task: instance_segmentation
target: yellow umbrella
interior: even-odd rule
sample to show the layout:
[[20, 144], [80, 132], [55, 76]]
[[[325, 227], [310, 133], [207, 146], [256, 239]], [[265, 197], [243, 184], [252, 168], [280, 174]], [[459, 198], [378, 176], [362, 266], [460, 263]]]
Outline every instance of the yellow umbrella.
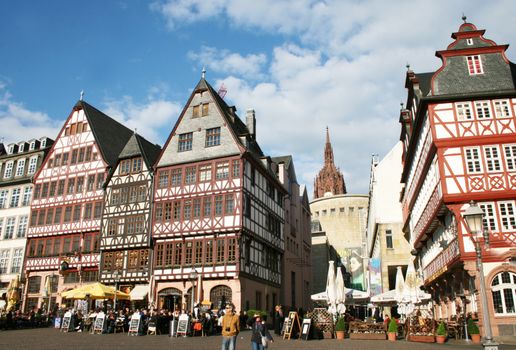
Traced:
[[8, 287], [7, 296], [8, 304], [6, 308], [7, 313], [8, 312], [15, 307], [19, 299], [19, 277], [17, 274], [16, 277], [12, 280], [11, 281]]
[[86, 285], [67, 291], [61, 293], [61, 297], [68, 299], [84, 299], [88, 298], [93, 299], [114, 299], [116, 292], [116, 298], [122, 300], [130, 300], [130, 295], [115, 289], [115, 288], [97, 282], [95, 283]]

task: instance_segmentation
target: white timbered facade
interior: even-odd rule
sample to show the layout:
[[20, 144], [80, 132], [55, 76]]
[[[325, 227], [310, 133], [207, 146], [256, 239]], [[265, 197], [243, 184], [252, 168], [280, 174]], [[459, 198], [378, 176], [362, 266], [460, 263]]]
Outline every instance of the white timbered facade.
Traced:
[[[103, 185], [121, 150], [132, 133], [131, 131], [85, 102], [81, 100], [75, 106], [66, 121], [42, 166], [34, 178], [34, 190], [29, 227], [25, 271], [27, 286], [24, 296], [26, 310], [44, 303], [46, 279], [52, 277], [52, 302], [60, 302], [59, 292], [76, 286], [85, 282], [97, 281], [100, 258], [100, 230], [104, 199]], [[64, 260], [70, 267], [63, 276], [59, 278], [59, 267]]]
[[102, 221], [102, 229], [100, 245], [102, 256], [100, 279], [101, 283], [119, 283], [126, 290], [133, 290], [136, 285], [145, 285], [147, 289], [151, 274], [151, 207], [153, 191], [153, 164], [161, 148], [152, 144], [136, 133], [129, 140], [119, 156], [119, 160], [112, 174], [107, 183]]
[[435, 53], [443, 62], [441, 68], [435, 72], [418, 74], [411, 71], [407, 72], [406, 86], [408, 90], [406, 109], [402, 109], [400, 119], [402, 126], [401, 139], [404, 143], [403, 169], [402, 182], [405, 186], [402, 197], [406, 236], [417, 252], [417, 261], [427, 288], [432, 294], [441, 312], [448, 314], [445, 310], [458, 306], [462, 312], [486, 312], [479, 309], [478, 282], [475, 260], [475, 243], [465, 225], [462, 215], [472, 199], [484, 210], [484, 228], [489, 231], [490, 249], [483, 251], [484, 272], [486, 276], [489, 310], [494, 327], [494, 335], [513, 335], [511, 326], [516, 320], [516, 280], [507, 282], [513, 286], [504, 291], [489, 289], [493, 282], [495, 286], [516, 270], [510, 262], [515, 260], [516, 236], [516, 87], [512, 64], [505, 55], [506, 45], [499, 45], [483, 37], [484, 30], [478, 30], [472, 23], [464, 23], [452, 37], [455, 41], [445, 50]]
[[[154, 268], [155, 286], [153, 296], [159, 308], [172, 308], [172, 300], [190, 309], [192, 293], [195, 301], [210, 300], [217, 309], [223, 301], [234, 303], [239, 311], [250, 307], [263, 308], [276, 297], [279, 301], [281, 278], [281, 258], [284, 247], [283, 234], [284, 213], [283, 200], [285, 193], [274, 172], [275, 165], [268, 157], [264, 157], [255, 139], [255, 126], [254, 111], [247, 111], [247, 126], [240, 120], [234, 107], [228, 107], [203, 77], [194, 90], [175, 126], [156, 164], [155, 188], [153, 214]], [[192, 273], [199, 276], [194, 281]]]

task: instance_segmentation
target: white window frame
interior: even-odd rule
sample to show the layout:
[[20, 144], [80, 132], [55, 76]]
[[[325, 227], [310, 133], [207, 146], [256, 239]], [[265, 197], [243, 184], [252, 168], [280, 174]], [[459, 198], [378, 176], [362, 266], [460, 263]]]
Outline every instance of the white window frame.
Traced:
[[484, 212], [483, 221], [484, 228], [485, 228], [491, 231], [497, 232], [498, 230], [496, 212], [496, 207], [494, 202], [482, 202], [484, 203], [479, 203], [479, 206], [482, 210]]
[[3, 230], [3, 226], [4, 218], [0, 218], [0, 240], [3, 236], [2, 237]]
[[22, 206], [26, 206], [30, 205], [31, 201], [32, 193], [32, 186], [28, 186], [30, 187], [25, 187], [24, 190], [22, 200]]
[[506, 164], [507, 170], [512, 171], [516, 170], [516, 144], [505, 144], [507, 145], [503, 145], [504, 149], [505, 162]]
[[516, 278], [516, 274], [511, 271], [507, 271], [509, 274], [509, 283], [502, 281], [502, 276], [503, 272], [498, 273], [493, 279], [491, 283], [491, 287], [492, 297], [495, 292], [500, 292], [503, 311], [502, 313], [498, 313], [494, 308], [495, 315], [499, 316], [512, 315], [516, 314], [516, 306], [513, 312], [507, 312], [506, 300], [505, 299], [504, 290], [508, 290], [512, 291], [513, 306], [516, 302], [516, 283], [514, 282]]
[[40, 140], [40, 149], [42, 149], [46, 147], [46, 143], [47, 139], [45, 138], [44, 138]]
[[500, 153], [497, 145], [492, 145], [494, 146], [484, 146], [484, 155], [486, 163], [486, 167], [488, 172], [499, 172], [502, 170]]
[[24, 174], [26, 159], [24, 158], [17, 160], [16, 172], [15, 173], [15, 177], [19, 177], [24, 175]]
[[29, 165], [28, 167], [27, 174], [30, 175], [34, 174], [36, 171], [38, 159], [38, 156], [33, 156], [35, 157], [31, 157], [29, 161]]
[[7, 179], [12, 177], [14, 165], [14, 161], [12, 160], [7, 162], [6, 163], [6, 164], [4, 172], [4, 179]]
[[8, 148], [7, 153], [9, 154], [13, 154], [14, 152], [14, 145], [9, 145]]
[[473, 39], [471, 38], [467, 38], [466, 41], [467, 45], [471, 46], [472, 44], [473, 46]]
[[17, 248], [13, 250], [13, 253], [11, 267], [11, 273], [19, 273], [21, 270], [23, 258], [23, 248]]
[[35, 150], [36, 142], [37, 141], [32, 141], [29, 146], [29, 151], [31, 151]]
[[477, 119], [491, 119], [492, 115], [490, 101], [486, 100], [482, 101], [476, 101], [475, 104], [475, 108]]
[[0, 188], [0, 209], [6, 208], [7, 206], [8, 190], [1, 190]]
[[18, 238], [22, 238], [26, 237], [27, 230], [28, 224], [28, 216], [22, 216], [19, 218], [16, 237]]
[[9, 207], [13, 208], [14, 207], [18, 207], [20, 203], [21, 193], [21, 188], [13, 188], [11, 194], [10, 203]]
[[457, 119], [460, 121], [468, 120], [472, 120], [473, 116], [471, 102], [461, 102], [459, 103], [455, 103], [456, 111], [457, 115]]
[[24, 147], [25, 143], [21, 143], [20, 145], [19, 143], [18, 149], [18, 153], [23, 153], [24, 151]]
[[[466, 172], [469, 174], [475, 174], [482, 173], [483, 169], [481, 157], [481, 152], [480, 147], [469, 147], [471, 148], [466, 148], [464, 149], [465, 159], [467, 167]], [[470, 167], [474, 168], [472, 169], [474, 170], [470, 170]], [[477, 154], [472, 154], [475, 153]]]
[[8, 272], [8, 265], [10, 258], [10, 249], [3, 249], [5, 250], [0, 250], [0, 274], [4, 274]]
[[498, 202], [498, 206], [501, 225], [502, 225], [501, 229], [503, 232], [516, 231], [516, 219], [515, 214], [516, 210], [515, 206], [514, 201], [502, 201]]
[[511, 116], [511, 105], [509, 101], [510, 100], [505, 99], [503, 100], [495, 100], [493, 101], [494, 107], [494, 111], [495, 117], [500, 118], [510, 118]]
[[480, 55], [472, 55], [466, 57], [467, 64], [469, 75], [477, 75], [482, 74], [484, 73], [483, 68], [482, 59]]
[[8, 217], [6, 221], [4, 236], [3, 235], [4, 239], [13, 239], [14, 237], [15, 228], [16, 224], [16, 217]]

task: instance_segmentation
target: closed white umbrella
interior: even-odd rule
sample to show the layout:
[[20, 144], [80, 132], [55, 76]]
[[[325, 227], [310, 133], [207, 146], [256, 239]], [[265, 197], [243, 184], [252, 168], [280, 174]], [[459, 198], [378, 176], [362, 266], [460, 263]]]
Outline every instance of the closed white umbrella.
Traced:
[[326, 292], [327, 294], [329, 307], [329, 311], [333, 313], [333, 315], [336, 311], [336, 285], [335, 276], [334, 265], [334, 261], [329, 261], [329, 266], [327, 280]]
[[344, 314], [346, 310], [345, 304], [346, 298], [345, 288], [343, 276], [342, 271], [342, 267], [338, 267], [337, 269], [336, 286], [336, 294], [337, 312], [340, 314]]
[[400, 303], [403, 299], [404, 280], [401, 266], [398, 266], [397, 269], [395, 285], [395, 297]]
[[454, 299], [451, 304], [451, 316], [453, 316], [451, 317], [456, 316], [456, 302]]

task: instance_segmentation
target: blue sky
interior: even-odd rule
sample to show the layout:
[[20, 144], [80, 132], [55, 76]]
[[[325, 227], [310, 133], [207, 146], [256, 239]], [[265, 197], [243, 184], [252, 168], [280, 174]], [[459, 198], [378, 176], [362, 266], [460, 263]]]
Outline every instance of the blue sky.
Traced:
[[[322, 165], [325, 130], [329, 126], [337, 165], [343, 170], [349, 193], [367, 193], [371, 154], [385, 155], [397, 142], [399, 133], [399, 102], [405, 100], [404, 80], [407, 61], [416, 72], [434, 71], [441, 65], [434, 52], [443, 49], [451, 42], [450, 34], [460, 26], [463, 11], [469, 21], [486, 30], [486, 37], [500, 44], [516, 45], [514, 18], [516, 1], [397, 1], [363, 0], [359, 1], [263, 0], [250, 2], [246, 0], [68, 1], [18, 1], [0, 2], [0, 136], [8, 143], [45, 135], [54, 138], [83, 89], [86, 101], [139, 132], [153, 143], [164, 143], [192, 89], [199, 80], [202, 67], [206, 65], [208, 81], [217, 89], [223, 82], [228, 90], [225, 101], [236, 106], [242, 117], [247, 108], [255, 108], [257, 117], [257, 137], [263, 149], [271, 156], [293, 154], [299, 182], [307, 185], [311, 197], [313, 180]], [[506, 54], [513, 62], [516, 56], [512, 45]]]

